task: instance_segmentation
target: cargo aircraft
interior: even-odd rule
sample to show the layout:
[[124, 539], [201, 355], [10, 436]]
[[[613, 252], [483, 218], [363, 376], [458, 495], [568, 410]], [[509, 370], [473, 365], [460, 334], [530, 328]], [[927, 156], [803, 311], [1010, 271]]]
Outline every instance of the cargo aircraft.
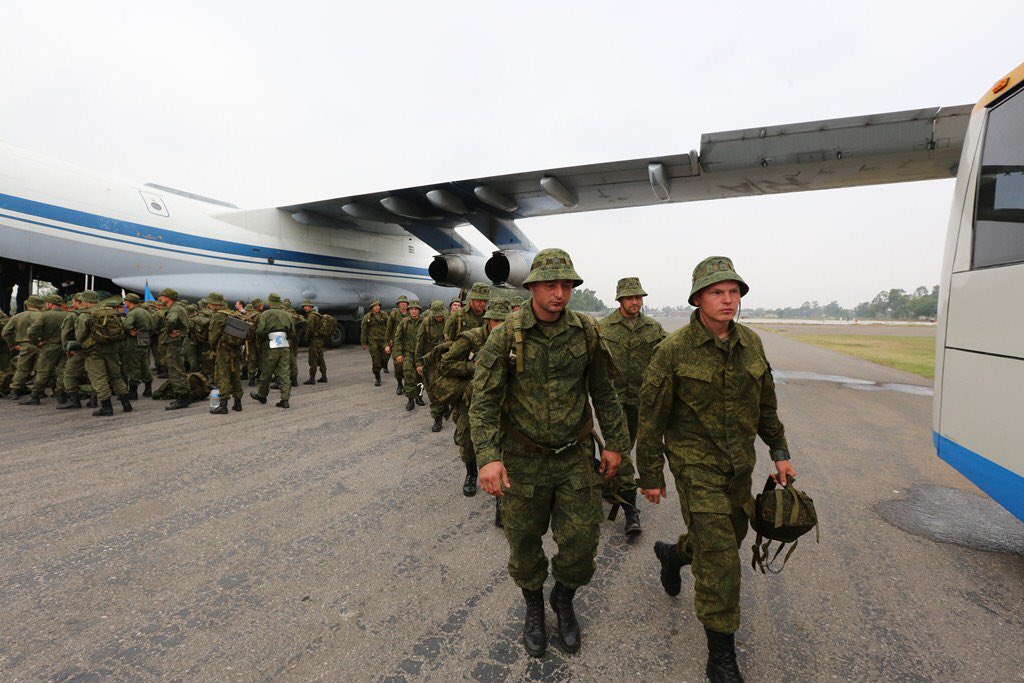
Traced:
[[[942, 276], [937, 346], [933, 429], [936, 452], [1019, 518], [1024, 519], [1024, 323], [1024, 256], [1024, 64], [994, 86], [977, 105], [942, 107], [704, 134], [699, 149], [688, 153], [465, 179], [251, 210], [156, 184], [124, 182], [0, 143], [0, 253], [6, 270], [56, 282], [77, 273], [102, 278], [127, 291], [172, 287], [193, 300], [215, 289], [231, 299], [248, 300], [274, 290], [293, 300], [309, 299], [344, 322], [351, 336], [357, 319], [375, 297], [389, 303], [401, 295], [430, 300], [482, 279], [506, 286], [520, 286], [537, 249], [518, 224], [519, 219], [564, 213], [956, 177]], [[494, 248], [490, 255], [479, 253], [455, 228], [472, 225]]]

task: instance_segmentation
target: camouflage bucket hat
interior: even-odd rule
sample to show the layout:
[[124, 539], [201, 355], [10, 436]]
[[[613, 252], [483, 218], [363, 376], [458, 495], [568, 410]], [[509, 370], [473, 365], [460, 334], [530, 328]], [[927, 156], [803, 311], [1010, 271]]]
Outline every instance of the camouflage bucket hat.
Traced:
[[641, 296], [647, 296], [641, 285], [638, 277], [626, 277], [619, 280], [617, 284], [615, 299], [618, 300], [624, 297]]
[[490, 301], [490, 287], [487, 283], [481, 282], [474, 282], [466, 299], [473, 300], [479, 300]]
[[375, 306], [380, 306], [382, 302], [378, 299], [373, 299], [370, 304], [370, 308], [372, 308]]
[[307, 306], [314, 307], [315, 307], [315, 305], [312, 301], [308, 299], [304, 299], [301, 304], [300, 306], [303, 307]]
[[271, 304], [281, 304], [281, 298], [279, 294], [275, 293], [269, 293], [267, 297], [267, 302]]
[[525, 303], [525, 299], [519, 296], [513, 296], [510, 300], [511, 306], [516, 307], [521, 307]]
[[397, 298], [396, 303], [396, 305], [403, 302], [408, 303], [409, 299], [406, 295], [401, 295]]
[[228, 303], [225, 298], [221, 293], [217, 292], [212, 292], [207, 295], [206, 300], [207, 305], [213, 304], [214, 305], [226, 306]]
[[250, 306], [255, 307], [262, 306], [263, 302], [260, 298], [255, 298], [250, 301]]
[[50, 294], [45, 297], [43, 302], [58, 305], [62, 305], [64, 302], [63, 298], [59, 295], [55, 294]]
[[422, 310], [422, 308], [421, 304], [419, 300], [412, 300], [409, 305], [408, 309], [412, 309], [414, 308], [418, 310]]
[[429, 311], [432, 316], [443, 316], [446, 312], [446, 308], [444, 304], [441, 300], [433, 300], [430, 305]]
[[98, 303], [99, 299], [98, 295], [95, 291], [91, 290], [87, 290], [79, 293], [79, 301], [86, 303]]
[[559, 280], [569, 280], [573, 282], [573, 286], [577, 287], [583, 283], [583, 279], [577, 273], [567, 252], [556, 248], [549, 248], [540, 251], [533, 260], [530, 272], [523, 283], [524, 286], [536, 282], [547, 282]]
[[509, 300], [494, 300], [489, 303], [483, 315], [483, 319], [504, 320], [511, 311], [511, 306]]
[[179, 298], [178, 292], [172, 288], [166, 288], [161, 291], [160, 296], [161, 296], [176, 300]]
[[133, 293], [129, 293], [124, 296], [124, 301], [135, 303], [141, 303], [141, 298], [137, 294]]
[[27, 306], [39, 307], [43, 305], [44, 301], [43, 297], [34, 294], [27, 297], [24, 304], [27, 308]]
[[694, 299], [695, 295], [703, 289], [719, 282], [730, 280], [739, 282], [741, 297], [749, 292], [749, 287], [745, 282], [736, 272], [731, 259], [720, 256], [712, 256], [701, 261], [694, 270], [692, 276], [692, 285], [688, 301], [691, 306], [695, 306]]

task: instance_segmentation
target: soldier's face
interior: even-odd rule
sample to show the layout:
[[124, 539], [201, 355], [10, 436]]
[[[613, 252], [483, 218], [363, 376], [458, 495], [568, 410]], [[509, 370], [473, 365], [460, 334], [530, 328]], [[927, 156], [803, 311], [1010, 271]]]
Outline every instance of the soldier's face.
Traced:
[[420, 315], [420, 310], [416, 308], [412, 308], [411, 310], [410, 308], [410, 314], [411, 318], [416, 319], [418, 319]]
[[380, 311], [380, 305], [378, 304], [376, 305], [374, 305], [371, 310], [372, 310], [373, 313], [379, 313]]
[[712, 320], [722, 323], [727, 323], [735, 317], [741, 297], [739, 282], [729, 280], [714, 284], [700, 291], [695, 298], [698, 307], [703, 315]]
[[486, 307], [487, 302], [484, 300], [474, 299], [470, 299], [470, 306], [473, 311], [476, 315], [482, 315]]
[[634, 317], [638, 315], [643, 305], [643, 296], [630, 296], [628, 297], [623, 297], [619, 299], [621, 313], [626, 317]]
[[462, 303], [458, 301], [453, 301], [450, 305], [450, 310], [453, 312], [462, 308]]
[[529, 288], [531, 292], [534, 307], [553, 315], [559, 315], [568, 304], [571, 298], [573, 287], [573, 282], [569, 280], [559, 280], [555, 281], [530, 283]]
[[401, 313], [406, 313], [408, 308], [408, 302], [398, 302], [398, 307]]

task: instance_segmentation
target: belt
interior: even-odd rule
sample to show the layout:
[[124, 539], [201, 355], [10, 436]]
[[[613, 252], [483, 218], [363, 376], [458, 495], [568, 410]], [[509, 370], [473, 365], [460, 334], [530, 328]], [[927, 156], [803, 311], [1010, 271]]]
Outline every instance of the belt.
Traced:
[[512, 425], [506, 415], [502, 413], [500, 421], [500, 428], [507, 436], [523, 448], [526, 452], [539, 455], [554, 456], [559, 455], [576, 446], [583, 444], [585, 440], [592, 437], [594, 430], [593, 416], [587, 404], [584, 423], [581, 428], [576, 431], [573, 439], [566, 443], [556, 448], [545, 447], [537, 444], [525, 434]]

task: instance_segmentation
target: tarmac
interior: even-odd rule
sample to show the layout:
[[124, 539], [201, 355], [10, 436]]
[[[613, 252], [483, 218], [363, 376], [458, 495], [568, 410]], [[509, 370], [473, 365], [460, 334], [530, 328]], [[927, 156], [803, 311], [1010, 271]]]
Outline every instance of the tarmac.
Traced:
[[[36, 408], [0, 401], [0, 540], [0, 681], [123, 681], [575, 681], [704, 680], [705, 638], [693, 611], [693, 580], [685, 569], [681, 595], [670, 599], [661, 589], [651, 544], [683, 530], [675, 492], [659, 506], [642, 503], [643, 534], [634, 544], [624, 541], [621, 519], [604, 523], [595, 580], [577, 593], [584, 643], [578, 655], [564, 654], [553, 640], [544, 659], [529, 658], [520, 644], [522, 597], [506, 573], [507, 544], [493, 524], [493, 502], [483, 492], [470, 499], [460, 493], [463, 474], [449, 422], [435, 435], [426, 407], [407, 414], [390, 375], [375, 389], [364, 350], [348, 347], [327, 352], [330, 383], [293, 389], [290, 411], [246, 399], [243, 412], [215, 417], [204, 404], [167, 413], [162, 402], [139, 400], [134, 413], [94, 419], [87, 410], [56, 412], [53, 398]], [[1024, 681], [1024, 527], [933, 454], [928, 380], [763, 331], [769, 361], [780, 374], [778, 393], [800, 486], [814, 498], [821, 523], [820, 545], [805, 536], [781, 575], [756, 575], [749, 566], [751, 535], [745, 540], [739, 660], [748, 681]], [[771, 471], [762, 443], [756, 481]], [[868, 391], [828, 377], [862, 380], [876, 388]], [[889, 385], [918, 387], [920, 391], [888, 390]]]

